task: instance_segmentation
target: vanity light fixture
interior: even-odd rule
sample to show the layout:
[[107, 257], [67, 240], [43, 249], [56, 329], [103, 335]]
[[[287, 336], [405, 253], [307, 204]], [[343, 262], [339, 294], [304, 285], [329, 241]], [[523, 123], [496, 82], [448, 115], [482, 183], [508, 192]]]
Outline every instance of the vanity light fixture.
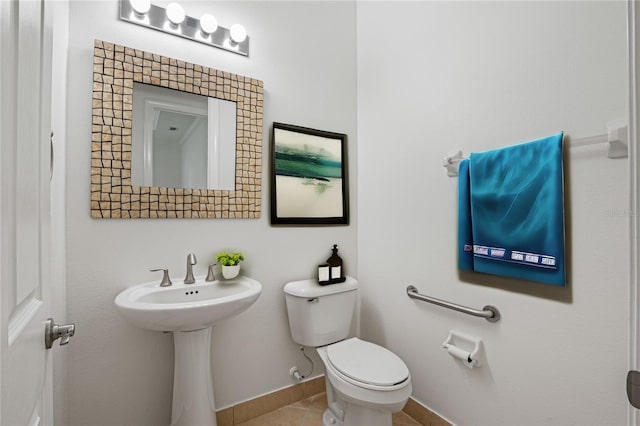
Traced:
[[199, 19], [188, 16], [182, 6], [176, 2], [168, 4], [166, 8], [151, 4], [151, 0], [120, 0], [120, 16], [121, 20], [185, 38], [245, 56], [249, 56], [249, 41], [245, 27], [239, 24], [235, 24], [229, 29], [219, 26], [215, 17], [207, 13], [203, 14]]

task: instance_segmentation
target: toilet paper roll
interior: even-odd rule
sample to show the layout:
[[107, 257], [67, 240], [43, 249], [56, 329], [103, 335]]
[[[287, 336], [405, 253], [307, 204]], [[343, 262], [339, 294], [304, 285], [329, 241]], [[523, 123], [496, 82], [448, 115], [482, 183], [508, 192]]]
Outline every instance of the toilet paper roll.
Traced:
[[465, 364], [470, 364], [473, 362], [470, 356], [470, 353], [459, 348], [453, 345], [448, 344], [450, 345], [447, 345], [447, 350], [449, 354], [455, 358], [462, 360]]

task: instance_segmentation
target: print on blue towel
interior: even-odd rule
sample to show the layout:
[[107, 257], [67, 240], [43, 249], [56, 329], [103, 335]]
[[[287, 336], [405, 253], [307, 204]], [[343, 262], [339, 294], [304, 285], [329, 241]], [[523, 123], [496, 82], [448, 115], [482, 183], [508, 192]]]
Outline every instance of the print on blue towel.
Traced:
[[557, 285], [565, 285], [564, 236], [564, 207], [562, 146], [563, 132], [546, 138], [481, 153], [472, 153], [469, 160], [460, 162], [459, 175], [458, 265], [459, 269], [517, 278]]

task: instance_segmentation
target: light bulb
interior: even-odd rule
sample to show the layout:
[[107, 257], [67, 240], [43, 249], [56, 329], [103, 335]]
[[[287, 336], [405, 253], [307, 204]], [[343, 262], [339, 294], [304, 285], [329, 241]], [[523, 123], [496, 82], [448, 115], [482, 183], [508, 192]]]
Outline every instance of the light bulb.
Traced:
[[144, 15], [150, 10], [151, 4], [150, 0], [129, 0], [131, 6], [136, 14], [141, 16]]
[[242, 42], [246, 39], [247, 35], [245, 28], [242, 25], [238, 24], [234, 24], [230, 29], [230, 36], [233, 42], [237, 43], [241, 43]]
[[200, 19], [200, 26], [203, 33], [208, 36], [210, 34], [216, 31], [218, 26], [216, 18], [210, 14], [203, 14]]
[[176, 3], [170, 3], [166, 8], [166, 13], [167, 17], [172, 24], [177, 25], [181, 24], [184, 20], [186, 15], [183, 7]]

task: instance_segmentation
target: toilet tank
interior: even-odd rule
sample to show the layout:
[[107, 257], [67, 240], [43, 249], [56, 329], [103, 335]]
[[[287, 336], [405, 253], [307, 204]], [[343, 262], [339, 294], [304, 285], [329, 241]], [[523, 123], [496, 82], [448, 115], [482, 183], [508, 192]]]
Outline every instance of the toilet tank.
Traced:
[[349, 336], [353, 316], [356, 305], [358, 283], [356, 279], [351, 277], [346, 277], [346, 282], [322, 286], [314, 279], [289, 282], [284, 287], [290, 329], [293, 340], [300, 345], [311, 347], [317, 347], [327, 345], [344, 339]]

